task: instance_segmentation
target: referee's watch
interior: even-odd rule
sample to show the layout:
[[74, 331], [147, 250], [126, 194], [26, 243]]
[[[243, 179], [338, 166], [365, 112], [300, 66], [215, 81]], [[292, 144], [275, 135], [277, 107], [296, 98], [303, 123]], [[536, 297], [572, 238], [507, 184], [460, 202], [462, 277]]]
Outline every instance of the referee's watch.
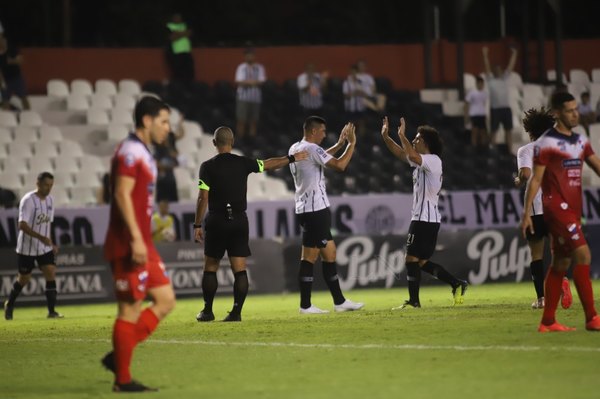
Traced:
[[193, 227], [196, 228], [200, 228], [203, 226], [200, 224], [193, 224]]

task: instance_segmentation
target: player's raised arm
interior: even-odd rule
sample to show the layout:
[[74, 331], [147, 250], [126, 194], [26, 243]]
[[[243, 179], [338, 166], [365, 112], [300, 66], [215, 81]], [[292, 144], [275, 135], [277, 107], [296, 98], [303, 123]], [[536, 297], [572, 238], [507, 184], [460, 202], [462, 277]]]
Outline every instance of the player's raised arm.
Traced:
[[340, 172], [345, 170], [349, 163], [353, 155], [356, 143], [355, 125], [351, 123], [347, 123], [344, 127], [342, 131], [341, 136], [345, 136], [347, 143], [344, 153], [338, 158], [332, 158], [327, 162], [326, 166]]

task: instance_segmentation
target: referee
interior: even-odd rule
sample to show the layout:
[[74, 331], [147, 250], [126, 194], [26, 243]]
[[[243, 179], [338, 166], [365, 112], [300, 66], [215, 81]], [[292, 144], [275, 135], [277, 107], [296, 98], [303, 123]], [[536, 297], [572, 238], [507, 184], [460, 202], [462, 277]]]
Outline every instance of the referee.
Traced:
[[388, 118], [384, 117], [381, 134], [387, 147], [393, 155], [409, 164], [413, 169], [413, 203], [411, 221], [407, 237], [406, 252], [406, 264], [409, 293], [409, 299], [402, 305], [393, 309], [403, 309], [407, 307], [420, 308], [419, 294], [421, 269], [451, 286], [455, 305], [463, 304], [463, 297], [468, 285], [466, 281], [460, 280], [452, 275], [440, 265], [429, 260], [434, 252], [441, 220], [441, 216], [438, 207], [439, 192], [442, 186], [442, 163], [441, 156], [443, 145], [437, 130], [429, 126], [418, 126], [416, 138], [410, 143], [405, 134], [405, 120], [401, 117], [398, 134], [402, 147], [390, 138]]
[[[204, 308], [195, 318], [200, 322], [207, 322], [215, 319], [212, 307], [218, 284], [216, 272], [226, 251], [234, 274], [234, 303], [232, 309], [223, 321], [230, 322], [241, 321], [241, 312], [249, 287], [246, 269], [246, 257], [250, 256], [248, 219], [246, 214], [247, 202], [247, 178], [250, 173], [261, 173], [266, 170], [273, 170], [307, 158], [307, 153], [301, 150], [291, 155], [261, 160], [231, 154], [235, 136], [230, 128], [223, 126], [215, 129], [213, 141], [218, 153], [216, 156], [202, 163], [199, 174], [199, 190], [194, 227], [195, 241], [205, 243], [205, 263], [202, 281]], [[209, 211], [205, 219], [207, 207]]]
[[15, 303], [18, 296], [31, 279], [31, 274], [36, 264], [42, 272], [46, 281], [45, 292], [48, 310], [47, 318], [62, 318], [63, 316], [55, 310], [57, 296], [55, 255], [57, 250], [50, 237], [52, 223], [54, 215], [54, 208], [53, 199], [50, 193], [55, 179], [50, 172], [41, 172], [37, 178], [37, 190], [29, 192], [22, 197], [19, 206], [19, 216], [18, 220], [19, 232], [16, 250], [18, 258], [18, 276], [9, 295], [8, 299], [4, 302], [4, 315], [6, 320], [12, 320]]

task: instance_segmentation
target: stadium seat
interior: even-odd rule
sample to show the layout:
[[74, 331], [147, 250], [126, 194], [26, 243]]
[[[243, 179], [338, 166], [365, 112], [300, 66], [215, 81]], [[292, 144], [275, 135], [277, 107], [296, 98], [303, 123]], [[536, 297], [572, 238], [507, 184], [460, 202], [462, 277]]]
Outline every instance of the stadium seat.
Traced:
[[12, 190], [19, 190], [23, 188], [23, 183], [21, 177], [18, 173], [13, 173], [15, 172], [9, 173], [5, 172], [0, 174], [0, 187]]
[[57, 126], [42, 125], [39, 130], [40, 142], [50, 143], [51, 142], [55, 143], [63, 140], [62, 132]]
[[80, 158], [84, 156], [84, 154], [80, 143], [76, 141], [65, 140], [57, 144], [60, 151], [61, 157], [66, 156], [73, 158]]
[[114, 108], [118, 108], [128, 110], [130, 113], [135, 107], [136, 101], [134, 96], [128, 93], [117, 93], [114, 98], [115, 101]]
[[96, 197], [97, 188], [85, 186], [78, 185], [70, 188], [71, 198], [71, 205], [78, 206], [95, 205], [97, 202], [97, 195]]
[[100, 94], [108, 96], [114, 96], [117, 92], [117, 87], [114, 81], [113, 81], [109, 79], [100, 79], [95, 81], [95, 92], [96, 94]]
[[59, 171], [55, 171], [53, 175], [54, 175], [54, 186], [58, 186], [66, 188], [70, 188], [74, 186], [74, 184], [73, 173], [69, 172]]
[[75, 174], [75, 180], [76, 186], [81, 187], [88, 187], [97, 188], [101, 186], [100, 176], [99, 175], [101, 171], [99, 170], [83, 168], [87, 164], [88, 158], [82, 163], [82, 169]]
[[582, 84], [578, 83], [570, 83], [566, 86], [568, 87], [568, 92], [574, 96], [578, 102], [580, 102], [580, 98], [582, 93], [588, 90], [586, 86]]
[[59, 154], [57, 149], [56, 142], [41, 141], [33, 142], [33, 150], [36, 157], [57, 158]]
[[89, 109], [90, 105], [89, 100], [87, 95], [80, 93], [72, 93], [67, 96], [66, 102], [66, 106], [67, 110], [78, 111], [85, 111]]
[[131, 110], [122, 109], [118, 108], [114, 108], [111, 113], [111, 123], [124, 124], [133, 126], [134, 122], [132, 112]]
[[76, 79], [72, 81], [71, 80], [70, 88], [71, 93], [84, 94], [82, 95], [90, 96], [94, 93], [92, 85], [89, 80], [83, 79]]
[[179, 167], [175, 167], [173, 171], [177, 184], [177, 189], [179, 196], [180, 200], [189, 199], [193, 199], [195, 195], [197, 185], [196, 180], [192, 177], [187, 169]]
[[77, 173], [80, 168], [76, 157], [62, 156], [55, 159], [55, 171], [60, 172]]
[[[5, 159], [4, 164], [4, 170], [2, 175], [11, 174], [25, 174], [29, 172], [29, 169], [26, 157], [16, 156], [9, 151], [9, 158]], [[9, 163], [7, 166], [7, 161]]]
[[16, 127], [18, 124], [16, 113], [11, 111], [0, 110], [0, 126], [9, 127]]
[[0, 143], [0, 160], [3, 160], [8, 158], [8, 152], [6, 147], [4, 144]]
[[67, 189], [65, 187], [55, 186], [54, 186], [51, 192], [51, 195], [54, 200], [54, 206], [56, 207], [60, 207], [69, 205], [71, 202], [70, 196]]
[[43, 123], [41, 116], [37, 111], [30, 110], [26, 111], [22, 111], [19, 116], [20, 122], [18, 123], [22, 126], [27, 126], [38, 127], [42, 125]]
[[24, 142], [14, 141], [16, 142], [9, 143], [7, 148], [9, 154], [11, 158], [15, 157], [16, 158], [29, 158], [33, 155], [32, 152], [31, 146], [28, 142]]
[[600, 150], [600, 123], [594, 123], [589, 125], [589, 138], [591, 142], [592, 146], [596, 151]]
[[91, 100], [90, 108], [94, 108], [98, 109], [109, 110], [113, 108], [113, 104], [112, 100], [110, 96], [104, 93], [95, 93], [91, 96], [90, 100]]
[[19, 126], [14, 129], [14, 142], [31, 143], [35, 142], [39, 140], [38, 129], [34, 127], [24, 126]]
[[280, 179], [267, 176], [264, 182], [264, 189], [270, 200], [286, 199], [290, 199], [294, 198], [294, 192], [288, 190], [286, 183]]
[[[556, 70], [552, 69], [553, 70], [548, 70], [546, 74], [548, 82], [549, 81], [557, 81], [557, 74]], [[568, 82], [567, 77], [563, 71], [562, 76], [562, 82], [563, 84], [567, 84]]]
[[94, 108], [87, 109], [87, 123], [91, 125], [109, 125], [110, 121], [108, 113], [106, 110]]
[[13, 141], [13, 137], [10, 129], [5, 127], [0, 127], [0, 145], [3, 144], [9, 143]]
[[582, 85], [587, 86], [590, 84], [590, 79], [586, 71], [585, 71], [581, 69], [571, 69], [569, 72], [569, 79], [571, 83], [577, 83]]
[[63, 98], [69, 96], [69, 86], [64, 80], [60, 79], [50, 79], [47, 83], [47, 95], [53, 97], [59, 97]]
[[23, 187], [32, 190], [36, 188], [37, 179], [38, 175], [42, 172], [47, 171], [52, 173], [52, 168], [45, 168], [41, 167], [43, 168], [31, 168], [31, 170], [27, 173], [23, 174]]
[[30, 173], [39, 173], [43, 171], [53, 171], [54, 167], [49, 157], [47, 157], [43, 156], [37, 156], [29, 159], [29, 167]]
[[476, 88], [476, 77], [472, 74], [468, 73], [464, 73], [463, 76], [464, 89], [466, 93], [467, 92], [471, 90]]
[[521, 76], [518, 72], [514, 71], [511, 71], [508, 81], [510, 86], [518, 88], [519, 90], [523, 87], [523, 82]]
[[139, 95], [141, 93], [141, 89], [140, 85], [136, 80], [130, 79], [123, 79], [118, 82], [118, 92], [121, 93], [129, 94], [135, 97]]
[[592, 82], [595, 83], [600, 83], [600, 68], [596, 68], [592, 69]]
[[464, 114], [464, 103], [461, 101], [444, 101], [442, 104], [442, 111], [444, 115], [449, 116], [463, 116]]
[[444, 90], [440, 89], [423, 89], [419, 91], [420, 95], [420, 101], [424, 103], [437, 103], [441, 104], [445, 99], [445, 94]]
[[120, 141], [127, 137], [129, 130], [128, 125], [124, 124], [116, 123], [110, 123], [107, 128], [107, 139], [110, 141]]

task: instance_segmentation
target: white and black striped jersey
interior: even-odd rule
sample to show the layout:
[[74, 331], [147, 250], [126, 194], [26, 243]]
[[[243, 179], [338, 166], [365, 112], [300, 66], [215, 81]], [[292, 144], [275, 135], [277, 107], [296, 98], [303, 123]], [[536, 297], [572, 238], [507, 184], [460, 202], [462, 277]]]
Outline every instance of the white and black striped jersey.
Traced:
[[409, 160], [409, 164], [415, 168], [413, 172], [413, 203], [411, 220], [437, 223], [441, 223], [441, 216], [438, 207], [438, 201], [439, 195], [442, 185], [442, 162], [439, 156], [432, 154], [421, 154], [422, 164], [419, 165]]
[[356, 79], [349, 75], [343, 84], [343, 88], [345, 111], [350, 112], [361, 112], [365, 111], [366, 107], [364, 101], [364, 96], [353, 93], [359, 90], [364, 91], [365, 89], [361, 81], [357, 77]]
[[357, 76], [361, 83], [365, 92], [368, 97], [373, 97], [376, 93], [376, 85], [373, 76], [367, 73], [358, 73]]
[[309, 74], [305, 72], [297, 78], [297, 86], [299, 90], [300, 104], [304, 109], [319, 109], [323, 106], [322, 93], [322, 79], [320, 73], [314, 73], [309, 76]]
[[[36, 232], [45, 237], [50, 237], [51, 233], [51, 226], [54, 216], [53, 198], [49, 194], [45, 199], [41, 199], [36, 195], [36, 191], [31, 191], [24, 195], [19, 204], [19, 222], [25, 222]], [[39, 256], [54, 250], [51, 246], [46, 245], [39, 240], [19, 230], [16, 251], [19, 254], [30, 256]]]
[[250, 80], [256, 80], [260, 82], [266, 82], [266, 73], [263, 65], [256, 63], [250, 64], [245, 62], [239, 65], [236, 70], [235, 77], [235, 82], [238, 83], [237, 94], [237, 99], [241, 101], [257, 103], [261, 103], [262, 99], [262, 94], [260, 86], [247, 86], [238, 84]]
[[299, 162], [290, 164], [289, 166], [295, 182], [295, 214], [319, 211], [330, 206], [326, 191], [326, 187], [324, 173], [324, 168], [327, 162], [334, 158], [318, 145], [303, 140], [292, 145], [289, 150], [289, 155], [302, 151], [306, 151], [310, 154], [307, 159]]
[[[533, 161], [535, 142], [531, 142], [523, 146], [518, 149], [517, 160], [518, 170], [525, 167], [530, 169], [533, 175]], [[541, 187], [534, 198], [532, 205], [532, 215], [539, 215], [543, 214], [542, 196], [542, 192]]]

